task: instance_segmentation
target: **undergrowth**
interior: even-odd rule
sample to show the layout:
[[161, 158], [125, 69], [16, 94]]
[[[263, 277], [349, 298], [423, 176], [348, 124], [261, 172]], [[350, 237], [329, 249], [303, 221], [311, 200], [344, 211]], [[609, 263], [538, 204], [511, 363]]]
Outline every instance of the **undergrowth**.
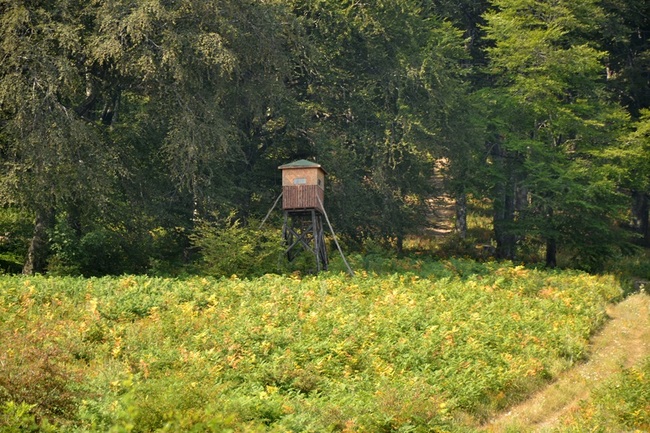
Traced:
[[394, 259], [377, 267], [401, 271], [384, 274], [359, 269], [355, 278], [334, 272], [308, 277], [267, 275], [256, 279], [206, 278], [171, 279], [129, 276], [93, 279], [0, 276], [0, 364], [0, 431], [29, 431], [34, 427], [76, 432], [113, 431], [260, 431], [468, 431], [488, 416], [522, 398], [585, 356], [589, 336], [605, 321], [604, 304], [621, 295], [613, 278], [574, 272], [549, 272], [510, 265], [459, 260], [438, 262]]

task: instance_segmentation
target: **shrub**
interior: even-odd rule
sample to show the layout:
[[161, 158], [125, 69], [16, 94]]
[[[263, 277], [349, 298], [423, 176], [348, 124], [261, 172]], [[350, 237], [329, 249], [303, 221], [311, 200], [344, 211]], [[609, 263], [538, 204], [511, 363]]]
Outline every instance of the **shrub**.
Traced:
[[11, 400], [0, 405], [0, 431], [7, 433], [43, 433], [54, 432], [57, 430], [44, 419], [41, 423], [37, 422], [36, 417], [33, 412], [35, 405], [31, 405], [24, 403], [16, 403]]
[[279, 230], [269, 229], [257, 229], [255, 221], [250, 221], [246, 225], [232, 213], [228, 217], [221, 219], [217, 214], [214, 221], [201, 221], [198, 225], [194, 234], [190, 236], [192, 244], [201, 251], [201, 260], [200, 269], [203, 273], [215, 276], [223, 276], [240, 275], [251, 277], [276, 272], [281, 268], [283, 248]]
[[158, 254], [154, 248], [161, 246], [154, 244], [154, 232], [149, 232], [139, 227], [126, 227], [119, 225], [109, 225], [105, 227], [99, 224], [90, 224], [81, 231], [72, 227], [66, 213], [62, 212], [58, 216], [54, 227], [50, 232], [50, 243], [51, 255], [48, 261], [48, 274], [56, 276], [77, 275], [87, 276], [118, 275], [124, 273], [143, 273], [149, 266], [153, 255]]
[[32, 235], [33, 227], [32, 217], [14, 208], [6, 207], [8, 208], [0, 208], [0, 273], [4, 272], [11, 273], [21, 273], [23, 261], [26, 256], [30, 236]]
[[17, 333], [0, 335], [0, 340], [4, 341], [3, 346], [4, 353], [0, 353], [0, 364], [2, 368], [0, 375], [0, 405], [4, 405], [5, 416], [23, 424], [28, 421], [26, 407], [29, 406], [29, 413], [40, 419], [68, 419], [74, 416], [78, 397], [70, 387], [79, 379], [68, 366], [72, 361], [71, 350], [52, 344], [52, 332], [46, 329], [38, 329], [30, 334]]
[[[619, 257], [609, 263], [606, 269], [607, 272], [617, 275], [623, 285], [624, 288], [628, 293], [640, 290], [640, 285], [645, 281], [650, 280], [650, 250], [639, 249], [633, 254]], [[644, 290], [649, 291], [650, 287], [646, 286]]]

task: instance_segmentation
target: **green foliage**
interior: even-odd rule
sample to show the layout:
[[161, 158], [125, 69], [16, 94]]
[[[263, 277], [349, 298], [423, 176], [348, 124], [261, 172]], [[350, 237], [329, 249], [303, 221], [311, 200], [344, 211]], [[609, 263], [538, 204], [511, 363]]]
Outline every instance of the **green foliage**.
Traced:
[[[85, 228], [84, 232], [80, 233], [72, 227], [66, 213], [61, 213], [58, 217], [49, 239], [51, 252], [47, 271], [53, 275], [78, 275], [91, 276], [120, 274], [125, 272], [136, 273], [144, 273], [150, 264], [148, 258], [156, 255], [154, 248], [161, 245], [155, 243], [154, 236], [148, 233], [142, 234], [135, 230], [127, 233], [124, 227], [97, 226]], [[168, 250], [166, 255], [170, 260], [173, 256]], [[159, 235], [157, 241], [161, 240]]]
[[650, 252], [646, 249], [639, 249], [626, 256], [620, 256], [613, 259], [607, 263], [606, 272], [617, 276], [620, 281], [622, 286], [627, 293], [631, 293], [640, 289], [639, 284], [645, 284], [642, 282], [650, 281]]
[[[633, 198], [647, 201], [650, 196], [650, 138], [650, 110], [643, 109], [639, 113], [640, 117], [630, 125], [630, 129], [621, 136], [618, 144], [603, 150], [600, 154], [604, 161], [603, 171], [612, 179], [616, 179], [621, 186], [631, 191]], [[625, 223], [631, 222], [631, 227], [639, 232], [641, 244], [646, 246], [650, 245], [650, 230], [648, 226], [648, 209], [639, 208], [633, 205], [631, 215]]]
[[31, 412], [35, 405], [31, 405], [24, 403], [17, 404], [11, 400], [3, 404], [0, 408], [0, 427], [4, 433], [21, 433], [54, 432], [57, 430], [46, 421], [39, 424], [36, 420], [35, 415]]
[[30, 410], [55, 425], [85, 431], [301, 431], [468, 431], [492, 412], [518, 400], [585, 356], [588, 338], [605, 320], [605, 304], [621, 294], [613, 278], [574, 272], [547, 272], [506, 265], [458, 260], [427, 262], [393, 258], [389, 266], [402, 272], [381, 275], [359, 271], [357, 277], [329, 273], [304, 278], [267, 275], [256, 279], [206, 278], [171, 279], [129, 276], [91, 279], [0, 276], [0, 343], [9, 350], [0, 355], [4, 368], [0, 371], [1, 399], [34, 405]]
[[280, 271], [284, 263], [283, 256], [284, 248], [279, 230], [270, 228], [256, 229], [257, 222], [250, 219], [246, 225], [232, 213], [228, 217], [222, 218], [216, 215], [214, 221], [202, 221], [196, 226], [195, 233], [190, 236], [193, 246], [199, 249], [201, 257], [200, 272], [207, 275], [218, 276], [225, 276], [238, 275], [246, 277], [252, 277]]
[[19, 273], [22, 268], [22, 264], [27, 253], [26, 247], [30, 236], [33, 229], [30, 216], [11, 207], [0, 207], [0, 272], [11, 273]]
[[311, 151], [331, 173], [331, 186], [326, 204], [338, 230], [348, 238], [359, 242], [366, 238], [403, 240], [408, 232], [423, 224], [426, 206], [424, 201], [432, 189], [428, 179], [433, 171], [434, 155], [441, 155], [443, 146], [452, 146], [446, 141], [449, 121], [456, 118], [456, 109], [463, 105], [464, 88], [461, 82], [464, 73], [461, 62], [466, 56], [460, 31], [438, 17], [436, 11], [409, 0], [379, 3], [371, 5], [335, 2], [309, 2], [293, 1], [287, 2], [294, 7], [311, 39], [313, 52], [308, 61], [309, 71], [299, 80], [300, 104], [314, 121], [305, 126], [307, 139], [318, 144]]

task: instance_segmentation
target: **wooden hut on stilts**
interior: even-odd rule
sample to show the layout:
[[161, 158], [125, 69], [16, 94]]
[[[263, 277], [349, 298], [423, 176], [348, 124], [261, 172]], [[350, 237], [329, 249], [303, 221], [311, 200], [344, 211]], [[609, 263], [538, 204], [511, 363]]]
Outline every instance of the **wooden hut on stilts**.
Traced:
[[350, 274], [354, 274], [343, 254], [324, 207], [325, 195], [325, 179], [327, 172], [318, 164], [304, 159], [282, 165], [278, 168], [282, 171], [282, 192], [265, 218], [262, 225], [277, 204], [278, 200], [282, 197], [283, 219], [282, 234], [288, 260], [292, 261], [299, 253], [301, 249], [313, 255], [316, 263], [316, 272], [328, 269], [328, 260], [323, 219], [327, 223], [335, 243]]
[[325, 171], [319, 164], [305, 160], [299, 160], [279, 167], [282, 172], [282, 199], [284, 218], [282, 233], [284, 241], [287, 246], [287, 254], [289, 261], [293, 260], [297, 254], [296, 247], [303, 248], [314, 255], [316, 263], [316, 271], [327, 270], [328, 260], [323, 227]]

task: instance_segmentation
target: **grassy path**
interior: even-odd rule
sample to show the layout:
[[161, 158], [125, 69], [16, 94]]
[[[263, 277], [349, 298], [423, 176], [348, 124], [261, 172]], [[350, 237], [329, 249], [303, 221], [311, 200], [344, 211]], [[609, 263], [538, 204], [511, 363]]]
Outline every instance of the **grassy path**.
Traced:
[[558, 380], [517, 406], [491, 420], [483, 429], [488, 432], [505, 432], [509, 431], [528, 432], [543, 432], [551, 430], [558, 425], [563, 416], [576, 408], [581, 401], [587, 399], [593, 389], [613, 374], [637, 364], [650, 355], [650, 295], [640, 293], [629, 297], [621, 303], [609, 307], [608, 315], [612, 318], [593, 339], [588, 361], [563, 374]]

